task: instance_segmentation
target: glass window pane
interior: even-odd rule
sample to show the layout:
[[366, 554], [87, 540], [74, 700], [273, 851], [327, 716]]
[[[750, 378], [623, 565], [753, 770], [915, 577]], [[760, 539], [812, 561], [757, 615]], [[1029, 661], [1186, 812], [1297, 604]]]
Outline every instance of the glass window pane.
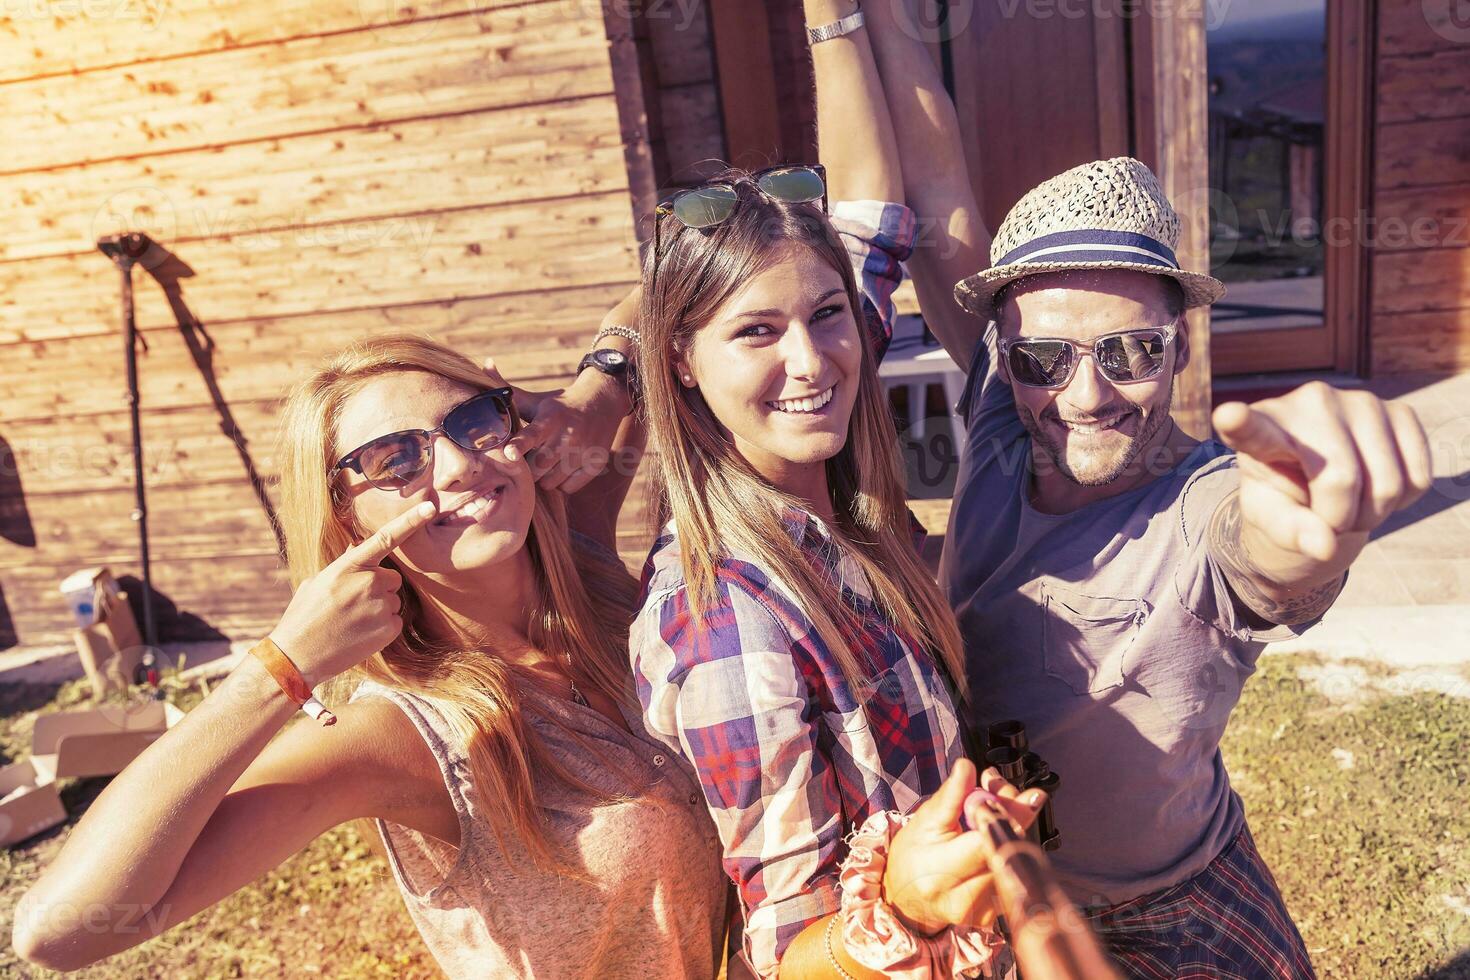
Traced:
[[1227, 283], [1228, 293], [1212, 314], [1212, 329], [1219, 332], [1321, 325], [1323, 317], [1324, 257], [1322, 244], [1326, 51], [1326, 0], [1234, 0], [1207, 20], [1211, 207], [1211, 254], [1213, 274]]

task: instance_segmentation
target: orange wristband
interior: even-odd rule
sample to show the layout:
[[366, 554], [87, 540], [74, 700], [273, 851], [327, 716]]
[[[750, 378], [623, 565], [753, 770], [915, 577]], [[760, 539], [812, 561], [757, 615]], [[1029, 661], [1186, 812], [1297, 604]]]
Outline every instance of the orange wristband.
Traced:
[[289, 699], [324, 726], [333, 725], [337, 718], [317, 700], [297, 667], [272, 639], [266, 637], [248, 651], [263, 664]]

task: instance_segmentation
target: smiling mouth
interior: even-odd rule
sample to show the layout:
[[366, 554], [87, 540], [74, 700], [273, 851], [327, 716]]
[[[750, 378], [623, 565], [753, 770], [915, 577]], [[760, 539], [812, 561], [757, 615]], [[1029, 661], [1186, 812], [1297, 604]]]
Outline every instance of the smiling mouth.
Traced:
[[1103, 420], [1084, 421], [1076, 420], [1065, 420], [1058, 417], [1054, 420], [1061, 426], [1069, 431], [1084, 434], [1096, 434], [1111, 430], [1120, 426], [1133, 413], [1125, 412]]
[[824, 391], [814, 396], [800, 398], [766, 402], [767, 406], [773, 410], [787, 414], [816, 414], [826, 407], [835, 397], [835, 384]]
[[492, 509], [502, 496], [507, 484], [500, 484], [471, 497], [464, 499], [433, 522], [435, 526], [464, 526], [478, 522], [482, 518]]

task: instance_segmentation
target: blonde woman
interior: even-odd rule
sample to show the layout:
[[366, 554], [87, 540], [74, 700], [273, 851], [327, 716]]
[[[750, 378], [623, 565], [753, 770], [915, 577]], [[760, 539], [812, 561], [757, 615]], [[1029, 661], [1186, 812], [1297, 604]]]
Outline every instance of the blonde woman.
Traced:
[[[875, 371], [894, 315], [890, 298], [915, 237], [913, 215], [895, 201], [902, 188], [887, 112], [861, 26], [836, 0], [807, 0], [808, 23], [825, 25], [814, 48], [823, 159], [833, 165], [832, 219], [824, 170], [800, 166], [752, 175], [739, 172], [677, 196], [661, 209], [645, 268], [640, 359], [651, 445], [657, 454], [667, 524], [649, 559], [631, 650], [648, 728], [692, 762], [723, 842], [725, 868], [743, 901], [745, 961], [761, 976], [927, 976], [998, 967], [996, 933], [969, 928], [993, 922], [982, 842], [959, 826], [960, 805], [975, 782], [945, 678], [964, 690], [960, 637], [953, 616], [913, 544], [894, 430]], [[828, 92], [867, 102], [862, 126], [831, 118]], [[937, 793], [901, 830], [897, 816]], [[1028, 819], [1041, 796], [1033, 792], [1015, 816]]]
[[420, 338], [370, 340], [348, 349], [291, 395], [284, 414], [282, 513], [296, 595], [270, 637], [308, 688], [340, 675], [355, 690], [330, 727], [300, 721], [270, 652], [246, 658], [216, 691], [107, 786], [17, 910], [14, 945], [32, 963], [74, 970], [163, 932], [260, 877], [332, 827], [360, 817], [377, 820], [396, 881], [428, 947], [450, 977], [709, 978], [718, 969], [724, 932], [725, 886], [718, 865], [719, 844], [690, 771], [643, 731], [625, 657], [633, 583], [610, 550], [612, 519], [627, 489], [628, 475], [609, 471], [569, 498], [575, 524], [597, 530], [572, 546], [562, 493], [539, 491], [525, 458], [510, 444], [520, 424], [511, 393], [453, 351]]

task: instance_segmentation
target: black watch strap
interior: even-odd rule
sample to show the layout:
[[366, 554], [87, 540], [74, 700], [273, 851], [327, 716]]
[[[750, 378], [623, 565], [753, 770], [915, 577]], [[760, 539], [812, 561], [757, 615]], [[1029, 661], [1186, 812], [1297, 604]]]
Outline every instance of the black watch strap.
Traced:
[[586, 354], [578, 365], [578, 374], [589, 367], [593, 367], [605, 374], [616, 377], [626, 377], [632, 370], [632, 362], [626, 355], [619, 351], [611, 349], [599, 349]]
[[586, 354], [580, 362], [577, 370], [578, 374], [590, 367], [618, 380], [625, 385], [631, 403], [636, 408], [639, 398], [639, 385], [636, 368], [631, 358], [619, 351], [611, 349], [599, 349]]

